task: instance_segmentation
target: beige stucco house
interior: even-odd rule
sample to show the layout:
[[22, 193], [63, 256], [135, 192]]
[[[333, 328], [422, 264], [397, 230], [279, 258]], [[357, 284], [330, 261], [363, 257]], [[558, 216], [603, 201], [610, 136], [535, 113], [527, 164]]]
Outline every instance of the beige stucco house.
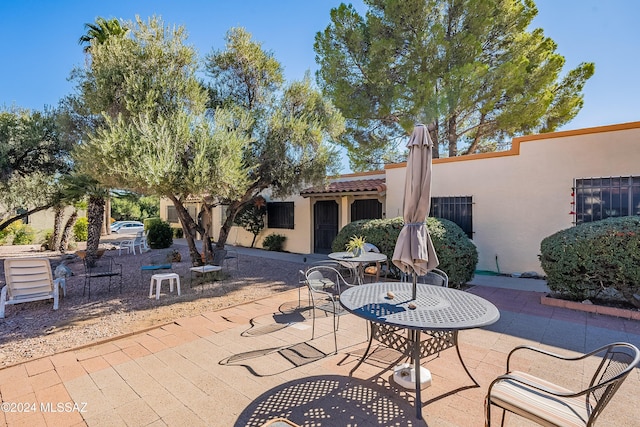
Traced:
[[[640, 215], [640, 122], [628, 123], [514, 138], [510, 151], [472, 155], [453, 158], [434, 159], [432, 182], [432, 213], [460, 224], [476, 244], [479, 254], [478, 269], [508, 273], [531, 271], [542, 273], [538, 258], [541, 239], [577, 223], [618, 215]], [[343, 175], [335, 178], [327, 188], [310, 188], [287, 200], [272, 200], [267, 193], [269, 228], [264, 229], [258, 238], [257, 248], [265, 236], [276, 233], [286, 236], [285, 250], [297, 253], [328, 252], [333, 238], [343, 226], [356, 219], [397, 217], [401, 215], [405, 172], [405, 163], [387, 165], [382, 171]], [[249, 246], [253, 236], [239, 227], [234, 227], [227, 243]], [[161, 201], [161, 216], [179, 226], [168, 200]], [[222, 222], [223, 208], [216, 208], [212, 222], [213, 236], [217, 235]], [[200, 207], [195, 201], [190, 207], [194, 218]]]

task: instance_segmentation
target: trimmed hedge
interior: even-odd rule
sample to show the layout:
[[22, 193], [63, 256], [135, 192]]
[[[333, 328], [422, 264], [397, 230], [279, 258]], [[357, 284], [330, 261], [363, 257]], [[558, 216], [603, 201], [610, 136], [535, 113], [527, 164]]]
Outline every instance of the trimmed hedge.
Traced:
[[561, 293], [572, 299], [579, 301], [596, 296], [602, 289], [610, 287], [620, 292], [629, 303], [634, 303], [633, 295], [640, 292], [640, 216], [613, 218], [578, 225], [546, 237], [541, 243], [541, 265], [547, 276], [548, 287], [553, 291]]
[[[472, 279], [478, 260], [477, 248], [458, 225], [448, 220], [436, 218], [427, 218], [427, 225], [440, 263], [438, 268], [446, 272], [448, 276], [452, 287], [459, 287]], [[378, 247], [382, 253], [386, 254], [392, 268], [399, 276], [399, 270], [392, 265], [391, 261], [398, 236], [404, 224], [402, 217], [390, 219], [383, 219], [355, 221], [345, 226], [338, 234], [332, 244], [332, 251], [345, 251], [345, 245], [350, 238], [355, 235], [364, 237], [366, 241]]]

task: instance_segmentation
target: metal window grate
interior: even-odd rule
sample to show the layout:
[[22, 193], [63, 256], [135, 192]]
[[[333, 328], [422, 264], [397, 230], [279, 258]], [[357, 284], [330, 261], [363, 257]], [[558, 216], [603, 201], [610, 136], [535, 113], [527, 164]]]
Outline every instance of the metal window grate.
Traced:
[[360, 200], [356, 200], [352, 203], [351, 208], [351, 221], [361, 220], [368, 219], [382, 219], [382, 204], [376, 199], [362, 199]]
[[574, 188], [575, 206], [575, 224], [587, 223], [613, 217], [640, 215], [640, 176], [627, 176], [625, 177], [608, 177], [576, 179]]
[[267, 216], [268, 228], [293, 229], [294, 227], [294, 202], [272, 202], [267, 204]]
[[450, 197], [431, 197], [431, 208], [428, 216], [450, 220], [460, 226], [467, 236], [471, 239], [473, 238], [473, 227], [472, 208], [473, 202], [471, 196], [454, 196]]
[[179, 221], [177, 213], [175, 206], [167, 206], [167, 221], [170, 223], [178, 223]]

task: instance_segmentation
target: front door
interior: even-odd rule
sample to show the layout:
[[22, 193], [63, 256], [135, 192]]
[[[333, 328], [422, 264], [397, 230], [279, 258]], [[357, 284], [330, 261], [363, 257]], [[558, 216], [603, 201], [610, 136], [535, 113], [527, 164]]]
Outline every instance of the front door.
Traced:
[[331, 245], [338, 232], [338, 204], [334, 201], [317, 201], [314, 206], [314, 253], [328, 253], [332, 252]]

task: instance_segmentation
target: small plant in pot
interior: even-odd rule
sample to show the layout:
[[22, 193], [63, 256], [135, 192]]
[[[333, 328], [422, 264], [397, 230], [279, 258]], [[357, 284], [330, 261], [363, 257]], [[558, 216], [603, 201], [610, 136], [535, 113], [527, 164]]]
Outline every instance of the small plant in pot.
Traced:
[[361, 256], [364, 251], [365, 238], [361, 236], [352, 236], [346, 245], [346, 250], [352, 252], [355, 257]]

